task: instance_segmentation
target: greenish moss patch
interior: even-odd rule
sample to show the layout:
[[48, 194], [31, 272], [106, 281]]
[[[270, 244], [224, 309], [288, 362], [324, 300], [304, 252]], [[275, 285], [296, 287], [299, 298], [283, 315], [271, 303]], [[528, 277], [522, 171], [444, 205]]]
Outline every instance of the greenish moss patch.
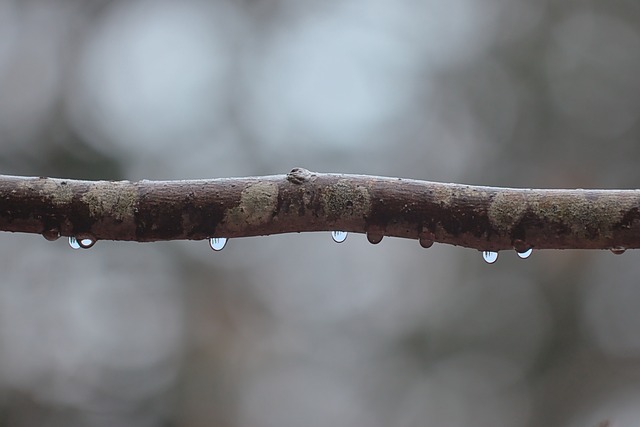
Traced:
[[369, 191], [364, 186], [355, 186], [351, 184], [346, 180], [341, 180], [329, 187], [322, 193], [323, 207], [328, 219], [334, 221], [339, 218], [362, 218], [369, 214], [371, 204]]
[[256, 183], [248, 186], [242, 191], [239, 204], [235, 207], [227, 210], [223, 221], [229, 230], [240, 231], [244, 229], [247, 225], [252, 226], [257, 226], [267, 223], [271, 218], [277, 207], [278, 193], [278, 187], [276, 183], [264, 181]]
[[94, 218], [100, 218], [107, 215], [113, 218], [117, 221], [123, 221], [133, 219], [138, 198], [138, 190], [127, 181], [119, 182], [114, 182], [100, 181], [92, 185], [86, 193], [82, 196], [82, 200], [88, 208], [90, 215]]
[[496, 229], [505, 232], [511, 231], [520, 221], [527, 210], [528, 206], [524, 194], [517, 192], [499, 192], [494, 197], [489, 206], [488, 215], [491, 225]]
[[[48, 197], [52, 204], [58, 206], [69, 204], [73, 198], [73, 192], [71, 186], [67, 185], [62, 185], [63, 180], [47, 179], [42, 184], [40, 193]], [[26, 185], [31, 187], [31, 181]]]

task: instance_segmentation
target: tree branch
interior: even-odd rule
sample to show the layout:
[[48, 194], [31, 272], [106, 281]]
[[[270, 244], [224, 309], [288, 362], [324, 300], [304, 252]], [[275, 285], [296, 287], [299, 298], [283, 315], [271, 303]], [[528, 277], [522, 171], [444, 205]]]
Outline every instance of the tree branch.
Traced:
[[436, 242], [492, 251], [515, 248], [520, 252], [529, 249], [600, 249], [640, 247], [640, 190], [544, 190], [483, 187], [361, 175], [313, 173], [301, 168], [296, 168], [286, 175], [187, 181], [90, 181], [0, 176], [0, 230], [42, 234], [50, 240], [62, 235], [97, 240], [151, 241], [219, 237], [231, 238], [284, 233], [339, 230], [366, 234], [370, 242], [377, 243], [385, 236], [418, 239], [425, 248]]

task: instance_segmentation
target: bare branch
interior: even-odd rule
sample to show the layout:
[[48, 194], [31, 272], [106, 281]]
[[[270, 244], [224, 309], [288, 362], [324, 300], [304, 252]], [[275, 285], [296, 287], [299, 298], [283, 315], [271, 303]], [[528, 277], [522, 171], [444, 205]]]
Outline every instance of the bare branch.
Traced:
[[59, 235], [102, 240], [149, 241], [222, 237], [231, 238], [284, 233], [340, 230], [367, 234], [370, 242], [377, 243], [385, 236], [418, 239], [425, 248], [436, 242], [492, 251], [515, 248], [521, 252], [532, 247], [538, 249], [599, 249], [640, 247], [640, 190], [544, 190], [485, 187], [359, 175], [313, 173], [301, 168], [296, 168], [286, 175], [187, 181], [88, 181], [0, 176], [0, 230], [42, 234], [51, 240]]

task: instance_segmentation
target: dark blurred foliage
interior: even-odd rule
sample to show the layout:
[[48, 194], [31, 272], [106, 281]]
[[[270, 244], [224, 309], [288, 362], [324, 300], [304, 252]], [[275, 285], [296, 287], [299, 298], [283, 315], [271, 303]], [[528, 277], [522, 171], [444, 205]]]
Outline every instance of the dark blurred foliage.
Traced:
[[[562, 426], [635, 425], [640, 417], [640, 265], [631, 251], [619, 257], [606, 252], [539, 251], [523, 262], [513, 253], [501, 253], [496, 265], [486, 265], [475, 251], [438, 245], [427, 251], [414, 242], [388, 238], [375, 247], [357, 234], [336, 246], [327, 233], [233, 240], [223, 252], [213, 253], [204, 242], [130, 243], [100, 242], [90, 250], [70, 250], [65, 242], [5, 233], [0, 240], [0, 424], [15, 426], [381, 426]], [[593, 1], [488, 0], [214, 1], [154, 1], [0, 0], [0, 171], [9, 174], [96, 179], [183, 179], [284, 173], [297, 165], [319, 171], [376, 174], [433, 180], [520, 187], [638, 188], [640, 173], [634, 159], [640, 155], [640, 4], [635, 0]]]

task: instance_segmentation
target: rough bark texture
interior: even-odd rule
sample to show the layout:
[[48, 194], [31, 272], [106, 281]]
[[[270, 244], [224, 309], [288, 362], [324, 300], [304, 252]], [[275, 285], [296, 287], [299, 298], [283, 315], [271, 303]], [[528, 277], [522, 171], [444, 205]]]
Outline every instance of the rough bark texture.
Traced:
[[485, 250], [566, 248], [599, 249], [640, 247], [640, 190], [546, 190], [495, 188], [359, 175], [313, 173], [297, 167], [286, 175], [187, 181], [88, 181], [0, 176], [0, 230], [43, 234], [49, 240], [61, 235], [102, 240], [149, 241], [219, 237], [231, 238], [283, 233], [340, 230], [366, 234], [370, 242], [377, 243], [385, 236], [418, 239], [424, 248], [438, 242]]

